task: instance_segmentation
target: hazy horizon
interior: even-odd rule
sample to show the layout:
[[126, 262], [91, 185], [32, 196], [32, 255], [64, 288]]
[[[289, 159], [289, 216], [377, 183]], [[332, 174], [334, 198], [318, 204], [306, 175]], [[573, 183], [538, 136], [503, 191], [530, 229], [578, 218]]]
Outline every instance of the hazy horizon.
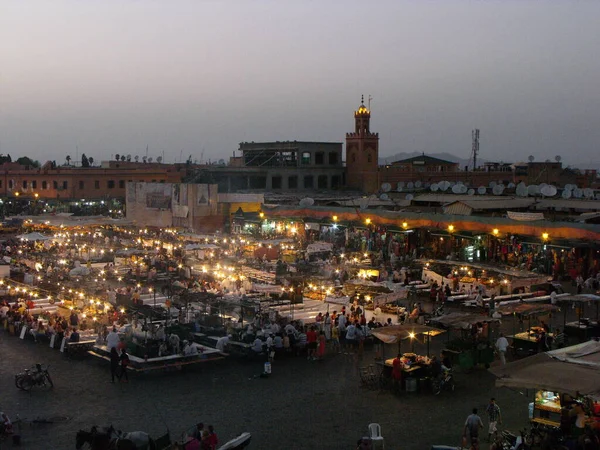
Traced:
[[353, 130], [353, 111], [358, 107], [361, 95], [372, 96], [372, 130], [380, 134], [380, 158], [400, 152], [450, 153], [468, 159], [471, 147], [471, 129], [481, 129], [480, 158], [489, 160], [524, 161], [530, 153], [538, 161], [561, 155], [565, 164], [599, 162], [600, 122], [600, 61], [598, 57], [600, 2], [466, 1], [381, 1], [370, 3], [348, 0], [281, 2], [276, 1], [208, 0], [105, 0], [97, 3], [68, 0], [0, 1], [0, 153], [62, 162], [67, 154], [75, 159], [77, 150], [99, 161], [117, 153], [124, 154], [157, 156], [164, 152], [167, 163], [188, 159], [228, 159], [241, 141], [303, 140], [344, 142], [346, 132]]

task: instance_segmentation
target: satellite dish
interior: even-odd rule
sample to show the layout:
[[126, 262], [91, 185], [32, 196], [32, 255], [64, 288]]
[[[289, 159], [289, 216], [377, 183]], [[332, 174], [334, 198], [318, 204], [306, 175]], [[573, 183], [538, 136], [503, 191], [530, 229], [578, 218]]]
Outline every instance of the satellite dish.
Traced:
[[382, 194], [381, 194], [379, 198], [381, 199], [379, 200], [388, 201], [389, 199], [389, 195], [385, 193], [384, 193]]
[[460, 184], [462, 185], [458, 185], [459, 189], [459, 193], [462, 194], [463, 194], [467, 193], [468, 189], [466, 185]]
[[437, 183], [433, 183], [432, 185], [431, 183], [430, 190], [433, 192], [437, 192], [439, 188], [439, 187]]
[[424, 185], [424, 187], [428, 189], [431, 185], [431, 184], [430, 182], [426, 182]]
[[490, 181], [488, 186], [493, 189], [497, 184], [495, 181]]
[[585, 188], [583, 191], [584, 196], [589, 199], [590, 199], [594, 197], [594, 191], [590, 188]]
[[140, 161], [139, 160], [139, 155], [135, 155], [134, 160], [136, 162]]
[[516, 192], [517, 196], [522, 197], [527, 197], [528, 195], [528, 187], [523, 183], [519, 183], [516, 188]]
[[439, 187], [441, 191], [445, 191], [450, 187], [450, 183], [447, 181], [443, 181], [437, 185], [439, 186]]
[[162, 156], [158, 156], [160, 157], [156, 157], [158, 158], [156, 159], [158, 163], [161, 163], [162, 161]]
[[548, 197], [552, 196], [550, 186], [546, 185], [545, 185], [541, 187], [541, 194], [546, 197]]
[[460, 186], [456, 185], [452, 186], [452, 193], [457, 194], [461, 193], [460, 192]]
[[548, 184], [546, 183], [541, 183], [539, 186], [541, 192], [547, 185], [548, 187]]
[[149, 163], [152, 163], [153, 159], [152, 157], [149, 157], [148, 160]]
[[562, 158], [561, 157], [560, 155], [556, 155], [555, 157], [555, 161], [558, 162], [560, 162]]
[[583, 190], [579, 188], [577, 188], [573, 190], [573, 196], [576, 198], [581, 198], [583, 195]]
[[493, 194], [496, 195], [501, 195], [503, 191], [503, 187], [500, 185], [495, 185], [492, 190]]
[[414, 199], [414, 195], [412, 194], [408, 194], [405, 198], [406, 200], [411, 201]]
[[507, 186], [508, 189], [513, 189], [517, 186], [512, 182], [510, 182]]
[[412, 182], [408, 182], [407, 184], [407, 188], [409, 189], [413, 189], [414, 187], [414, 183]]
[[456, 182], [456, 185], [463, 185], [463, 181], [460, 181], [460, 180]]
[[397, 187], [397, 192], [402, 192], [403, 188], [400, 186]]
[[477, 193], [480, 195], [484, 195], [485, 194], [487, 190], [486, 187], [482, 186], [481, 186], [477, 189]]
[[404, 181], [400, 181], [399, 183], [398, 181], [398, 188], [401, 188], [405, 187], [405, 183]]
[[312, 206], [314, 203], [314, 199], [309, 197], [307, 197], [300, 200], [299, 205], [304, 207], [308, 206]]
[[565, 189], [562, 193], [562, 197], [563, 199], [567, 199], [571, 198], [572, 194], [572, 191], [570, 190]]
[[552, 185], [548, 185], [548, 189], [549, 193], [547, 196], [552, 197], [556, 195], [558, 191], [556, 187]]
[[384, 192], [390, 192], [391, 190], [391, 184], [389, 183], [383, 183], [381, 187], [381, 190]]
[[128, 162], [131, 161], [132, 157], [132, 155], [130, 154], [128, 154], [127, 157], [126, 156]]
[[144, 163], [146, 162], [147, 158], [147, 156], [143, 156], [142, 159]]
[[423, 183], [419, 180], [415, 182], [414, 185], [415, 188], [421, 188], [422, 184]]
[[528, 161], [531, 162], [533, 162], [535, 158], [533, 157], [535, 156], [531, 155], [528, 157]]
[[361, 210], [363, 210], [367, 209], [369, 201], [369, 199], [367, 198], [362, 198], [360, 199], [359, 200], [359, 206]]
[[475, 192], [475, 190], [473, 189], [468, 189], [467, 195], [468, 194], [469, 196], [473, 196]]
[[540, 195], [540, 189], [538, 185], [531, 185], [527, 187], [528, 193], [529, 196], [533, 196]]
[[225, 165], [225, 160], [223, 159], [219, 159], [218, 162], [219, 165]]

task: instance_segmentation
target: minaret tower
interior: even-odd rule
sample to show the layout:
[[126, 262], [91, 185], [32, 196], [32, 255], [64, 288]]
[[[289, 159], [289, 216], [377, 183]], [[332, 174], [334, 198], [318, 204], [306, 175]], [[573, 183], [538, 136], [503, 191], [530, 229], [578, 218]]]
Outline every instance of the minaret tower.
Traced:
[[364, 96], [362, 96], [359, 108], [354, 112], [355, 124], [355, 131], [351, 133], [346, 133], [346, 186], [353, 188], [358, 189], [366, 193], [374, 193], [379, 190], [378, 169], [378, 143], [379, 139], [378, 134], [370, 132], [370, 111], [364, 104]]

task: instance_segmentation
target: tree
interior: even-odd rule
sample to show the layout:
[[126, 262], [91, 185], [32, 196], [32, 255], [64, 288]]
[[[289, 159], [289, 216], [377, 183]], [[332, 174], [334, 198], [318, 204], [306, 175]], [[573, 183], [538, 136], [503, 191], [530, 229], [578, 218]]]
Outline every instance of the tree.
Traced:
[[94, 158], [93, 157], [89, 157], [88, 160], [90, 166], [93, 166], [94, 160]]
[[115, 160], [118, 161], [120, 160], [120, 156], [119, 154], [115, 154]]
[[89, 167], [90, 165], [89, 161], [84, 152], [81, 157], [81, 167]]
[[0, 164], [8, 163], [12, 162], [10, 155], [6, 155], [0, 154]]
[[126, 156], [125, 155], [121, 155], [121, 161], [124, 162], [125, 162], [126, 158]]
[[35, 167], [33, 168], [39, 167], [39, 162], [32, 159], [26, 156], [25, 156], [18, 158], [16, 162], [21, 165], [24, 166]]
[[66, 157], [66, 164], [67, 166], [70, 165], [71, 157], [72, 156], [68, 155]]

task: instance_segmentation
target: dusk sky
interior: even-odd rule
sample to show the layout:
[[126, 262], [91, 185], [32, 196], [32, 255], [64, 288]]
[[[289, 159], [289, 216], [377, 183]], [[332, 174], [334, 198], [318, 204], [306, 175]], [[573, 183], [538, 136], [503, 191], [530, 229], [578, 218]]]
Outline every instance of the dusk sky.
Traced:
[[75, 160], [76, 148], [99, 161], [116, 153], [138, 155], [158, 156], [164, 151], [167, 162], [179, 161], [180, 156], [198, 159], [227, 159], [242, 141], [293, 140], [344, 141], [345, 133], [353, 130], [353, 111], [359, 106], [361, 94], [372, 96], [372, 130], [380, 133], [380, 157], [403, 151], [448, 152], [467, 159], [470, 153], [472, 128], [481, 128], [481, 159], [524, 162], [531, 153], [539, 161], [561, 155], [566, 164], [600, 161], [600, 1], [469, 1], [449, 0], [379, 1], [141, 0], [0, 0], [0, 153], [64, 162], [67, 153]]

